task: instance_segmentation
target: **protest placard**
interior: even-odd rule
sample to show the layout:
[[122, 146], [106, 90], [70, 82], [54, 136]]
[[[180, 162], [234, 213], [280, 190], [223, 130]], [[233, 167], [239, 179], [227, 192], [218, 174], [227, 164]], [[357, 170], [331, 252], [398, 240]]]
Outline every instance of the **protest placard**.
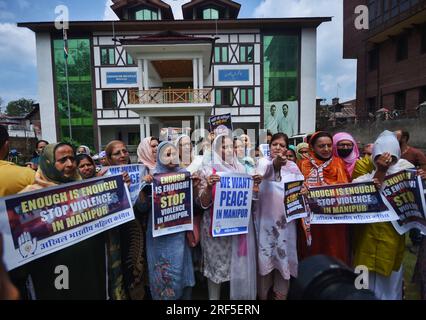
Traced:
[[261, 153], [263, 157], [270, 157], [270, 149], [269, 144], [260, 144], [259, 147]]
[[292, 221], [296, 219], [303, 218], [307, 217], [309, 209], [305, 203], [304, 196], [300, 193], [304, 183], [304, 180], [297, 180], [299, 181], [285, 182], [284, 185], [284, 210], [286, 221], [288, 222]]
[[214, 201], [212, 221], [212, 236], [215, 237], [243, 234], [248, 233], [248, 227], [251, 211], [251, 207], [253, 188], [253, 180], [251, 176], [246, 174], [230, 173], [219, 172], [217, 173], [220, 177], [220, 182], [216, 183], [215, 196]]
[[311, 224], [359, 223], [367, 223], [391, 221], [397, 220], [398, 216], [387, 201], [377, 189], [373, 182], [365, 182], [361, 183], [356, 183], [313, 187], [309, 188], [308, 204], [312, 213], [312, 217]]
[[0, 224], [4, 239], [4, 259], [6, 266], [10, 270], [34, 260], [72, 245], [100, 233], [134, 219], [134, 215], [128, 190], [125, 186], [121, 175], [110, 176], [91, 179], [43, 189], [11, 196], [0, 199], [0, 212], [5, 213], [0, 216]]
[[210, 132], [214, 132], [217, 135], [224, 134], [229, 135], [231, 134], [233, 130], [232, 123], [232, 117], [230, 113], [226, 114], [213, 116], [209, 118], [209, 122]]
[[383, 184], [383, 192], [386, 198], [398, 216], [399, 220], [392, 222], [395, 228], [401, 235], [413, 228], [417, 228], [423, 232], [421, 233], [426, 233], [426, 223], [425, 210], [426, 208], [423, 183], [422, 179], [417, 175], [415, 170], [404, 170], [386, 177]]
[[129, 165], [113, 166], [107, 167], [109, 171], [107, 171], [106, 175], [122, 174], [123, 172], [127, 172], [131, 181], [129, 189], [130, 196], [132, 201], [132, 205], [135, 204], [140, 192], [143, 177], [146, 175], [146, 168], [141, 164], [133, 164]]
[[152, 213], [152, 225], [153, 237], [156, 237], [183, 231], [193, 230], [192, 184], [189, 172], [176, 172], [178, 173], [155, 174], [153, 184]]

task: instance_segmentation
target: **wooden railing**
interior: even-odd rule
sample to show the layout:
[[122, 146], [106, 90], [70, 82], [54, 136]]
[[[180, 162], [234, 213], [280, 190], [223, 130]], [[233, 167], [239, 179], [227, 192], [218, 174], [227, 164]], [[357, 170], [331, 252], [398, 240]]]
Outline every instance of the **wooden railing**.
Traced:
[[186, 103], [212, 103], [212, 94], [211, 96], [212, 89], [151, 89], [142, 91], [136, 90], [129, 90], [129, 104], [163, 104]]

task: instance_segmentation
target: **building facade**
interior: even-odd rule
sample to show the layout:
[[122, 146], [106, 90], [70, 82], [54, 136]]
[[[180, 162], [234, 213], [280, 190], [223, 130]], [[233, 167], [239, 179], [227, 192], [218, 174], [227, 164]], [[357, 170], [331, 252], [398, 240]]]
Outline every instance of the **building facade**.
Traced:
[[[68, 34], [67, 78], [65, 70], [64, 42], [62, 31], [56, 29], [53, 22], [34, 22], [17, 24], [36, 32], [37, 62], [43, 139], [57, 141], [69, 137], [70, 124], [74, 141], [100, 149], [110, 140], [119, 139], [130, 145], [137, 145], [143, 137], [151, 135], [158, 136], [162, 128], [188, 126], [194, 129], [208, 129], [208, 118], [212, 115], [231, 113], [234, 128], [277, 131], [283, 131], [290, 135], [315, 131], [316, 79], [316, 31], [318, 26], [332, 18], [237, 19], [241, 4], [227, 0], [194, 0], [182, 6], [184, 20], [174, 20], [170, 6], [159, 0], [114, 0], [112, 7], [120, 21], [100, 21], [70, 22]], [[71, 121], [68, 116], [67, 87], [69, 94]]]
[[[426, 0], [344, 0], [344, 58], [357, 60], [357, 115], [359, 119], [367, 118], [383, 108], [394, 111], [396, 115], [403, 117], [416, 117], [418, 106], [426, 100]], [[355, 8], [360, 5], [368, 6], [368, 29], [357, 30], [354, 22], [358, 15], [355, 12]]]

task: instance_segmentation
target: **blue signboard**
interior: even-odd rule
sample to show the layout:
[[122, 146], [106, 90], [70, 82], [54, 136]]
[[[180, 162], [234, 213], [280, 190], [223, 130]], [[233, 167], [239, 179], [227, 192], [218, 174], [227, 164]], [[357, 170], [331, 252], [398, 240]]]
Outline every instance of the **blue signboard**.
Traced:
[[219, 70], [219, 81], [229, 82], [236, 81], [249, 81], [249, 70], [247, 69], [221, 69], [223, 70]]
[[106, 72], [106, 83], [109, 84], [137, 84], [137, 72]]

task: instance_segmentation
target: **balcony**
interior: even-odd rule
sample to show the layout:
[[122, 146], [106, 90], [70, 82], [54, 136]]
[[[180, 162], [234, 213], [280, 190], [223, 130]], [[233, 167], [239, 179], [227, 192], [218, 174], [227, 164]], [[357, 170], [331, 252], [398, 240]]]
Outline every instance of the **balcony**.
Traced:
[[179, 103], [192, 104], [208, 104], [212, 103], [212, 89], [151, 89], [147, 90], [129, 90], [129, 104], [140, 104], [144, 105], [163, 104], [175, 104]]

